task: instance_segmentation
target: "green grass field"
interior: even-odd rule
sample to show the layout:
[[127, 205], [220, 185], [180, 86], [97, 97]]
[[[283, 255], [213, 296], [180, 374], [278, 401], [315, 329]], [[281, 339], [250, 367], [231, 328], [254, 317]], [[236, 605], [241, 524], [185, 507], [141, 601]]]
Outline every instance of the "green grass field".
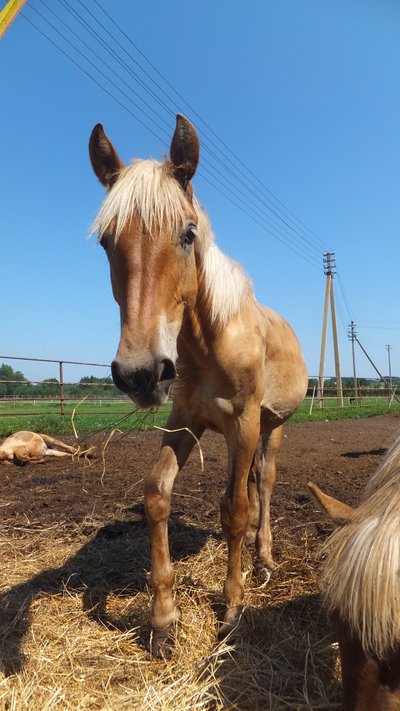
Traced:
[[29, 430], [51, 434], [74, 434], [73, 425], [79, 435], [107, 431], [117, 428], [123, 430], [136, 429], [141, 430], [152, 429], [155, 425], [161, 427], [165, 424], [171, 407], [171, 402], [167, 404], [154, 413], [146, 411], [138, 411], [130, 400], [114, 401], [68, 401], [64, 403], [65, 415], [60, 415], [60, 401], [22, 401], [0, 401], [0, 438], [21, 430]]
[[384, 397], [366, 397], [362, 399], [362, 405], [348, 404], [348, 398], [345, 398], [345, 404], [344, 408], [338, 407], [336, 398], [329, 399], [324, 402], [324, 408], [320, 409], [317, 403], [314, 403], [311, 415], [309, 414], [311, 401], [308, 397], [302, 404], [295, 414], [290, 418], [290, 422], [309, 422], [325, 420], [350, 419], [375, 416], [376, 415], [400, 413], [400, 403], [395, 400], [389, 408], [388, 398]]
[[[79, 435], [111, 430], [117, 428], [123, 430], [135, 429], [140, 430], [152, 429], [155, 425], [161, 427], [165, 425], [171, 406], [169, 402], [154, 413], [138, 411], [129, 400], [103, 401], [65, 401], [65, 416], [60, 416], [60, 401], [27, 401], [9, 400], [0, 402], [0, 437], [4, 437], [19, 430], [29, 430], [51, 434], [73, 434], [73, 423]], [[338, 408], [336, 398], [326, 400], [321, 410], [315, 402], [310, 416], [310, 399], [306, 399], [290, 420], [293, 423], [365, 417], [381, 414], [400, 413], [400, 404], [395, 400], [389, 409], [388, 398], [363, 398], [362, 405], [349, 404], [346, 398], [344, 408]]]

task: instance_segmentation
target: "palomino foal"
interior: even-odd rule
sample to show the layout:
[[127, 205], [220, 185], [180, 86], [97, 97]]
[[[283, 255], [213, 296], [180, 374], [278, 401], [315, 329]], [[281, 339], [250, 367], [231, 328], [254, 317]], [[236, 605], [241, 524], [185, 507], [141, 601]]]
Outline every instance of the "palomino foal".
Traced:
[[151, 529], [153, 602], [152, 615], [152, 651], [159, 654], [179, 613], [173, 597], [174, 574], [170, 558], [167, 527], [173, 483], [195, 444], [191, 432], [199, 439], [207, 427], [224, 434], [228, 449], [228, 484], [221, 503], [221, 519], [228, 546], [228, 570], [224, 590], [227, 608], [219, 635], [224, 636], [239, 622], [244, 592], [241, 576], [241, 544], [247, 531], [268, 577], [273, 567], [269, 518], [270, 499], [275, 479], [275, 460], [281, 439], [281, 424], [295, 411], [306, 393], [307, 374], [299, 343], [289, 325], [278, 314], [257, 304], [250, 282], [239, 265], [224, 256], [216, 246], [208, 218], [194, 197], [191, 182], [199, 161], [199, 140], [193, 125], [179, 114], [168, 160], [161, 163], [151, 160], [137, 161], [125, 168], [99, 123], [90, 135], [90, 156], [94, 171], [108, 192], [93, 227], [109, 259], [113, 292], [120, 308], [121, 337], [112, 372], [115, 384], [143, 409], [165, 403], [172, 387], [173, 407], [166, 428], [184, 431], [165, 433], [158, 462], [145, 479], [145, 507]]
[[353, 509], [321, 491], [314, 483], [307, 484], [320, 505], [330, 518], [341, 526], [323, 546], [325, 559], [322, 570], [322, 585], [325, 605], [337, 635], [341, 658], [344, 711], [400, 711], [400, 604], [399, 585], [400, 563], [400, 438], [398, 438], [369, 482], [359, 507]]
[[63, 457], [78, 454], [79, 448], [68, 445], [48, 435], [35, 433], [30, 431], [18, 431], [4, 440], [0, 445], [0, 461], [9, 462], [13, 462], [20, 465], [28, 463], [41, 463], [48, 460], [50, 456]]

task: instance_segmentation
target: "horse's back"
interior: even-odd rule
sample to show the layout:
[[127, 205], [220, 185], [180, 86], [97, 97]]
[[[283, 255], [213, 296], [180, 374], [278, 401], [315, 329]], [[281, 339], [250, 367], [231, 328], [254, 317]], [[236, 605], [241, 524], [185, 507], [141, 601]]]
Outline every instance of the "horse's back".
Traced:
[[5, 439], [1, 445], [1, 449], [5, 451], [12, 451], [16, 447], [25, 445], [30, 442], [36, 437], [39, 437], [32, 432], [26, 431], [18, 431]]

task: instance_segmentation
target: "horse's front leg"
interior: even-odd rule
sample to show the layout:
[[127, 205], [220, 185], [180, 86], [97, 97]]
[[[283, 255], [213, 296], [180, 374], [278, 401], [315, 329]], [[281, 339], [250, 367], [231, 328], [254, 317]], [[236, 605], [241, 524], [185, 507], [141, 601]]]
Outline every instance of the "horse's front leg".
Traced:
[[[175, 478], [178, 472], [183, 466], [195, 443], [195, 439], [187, 430], [177, 432], [166, 433], [163, 440], [160, 456], [152, 471], [145, 477], [144, 496], [145, 508], [150, 527], [152, 559], [151, 578], [154, 593], [151, 618], [152, 632], [150, 645], [152, 654], [159, 656], [164, 655], [168, 648], [168, 641], [174, 624], [179, 620], [180, 612], [175, 603], [173, 595], [174, 573], [170, 557], [168, 537], [168, 520], [170, 512], [171, 495]], [[172, 414], [167, 426], [170, 430], [182, 427], [182, 420]], [[203, 429], [192, 424], [191, 429], [197, 438], [201, 437]]]
[[226, 436], [228, 448], [229, 476], [227, 487], [221, 502], [221, 525], [227, 540], [228, 550], [228, 569], [224, 589], [226, 608], [224, 619], [219, 632], [219, 639], [223, 638], [238, 625], [242, 609], [244, 593], [244, 587], [242, 582], [241, 559], [241, 552], [242, 542], [247, 529], [249, 513], [249, 504], [247, 486], [249, 471], [259, 439], [259, 409], [253, 408], [251, 412], [246, 411], [234, 424]]

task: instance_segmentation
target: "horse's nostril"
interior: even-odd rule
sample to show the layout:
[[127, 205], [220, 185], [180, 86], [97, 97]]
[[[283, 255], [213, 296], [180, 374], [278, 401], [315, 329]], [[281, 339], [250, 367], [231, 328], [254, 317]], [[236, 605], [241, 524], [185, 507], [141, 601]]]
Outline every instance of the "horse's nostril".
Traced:
[[174, 380], [176, 376], [176, 369], [174, 363], [170, 359], [166, 358], [161, 361], [160, 368], [159, 381], [163, 381]]
[[154, 388], [156, 384], [156, 379], [152, 372], [145, 369], [141, 369], [133, 372], [132, 376], [133, 392], [140, 393], [151, 392]]

